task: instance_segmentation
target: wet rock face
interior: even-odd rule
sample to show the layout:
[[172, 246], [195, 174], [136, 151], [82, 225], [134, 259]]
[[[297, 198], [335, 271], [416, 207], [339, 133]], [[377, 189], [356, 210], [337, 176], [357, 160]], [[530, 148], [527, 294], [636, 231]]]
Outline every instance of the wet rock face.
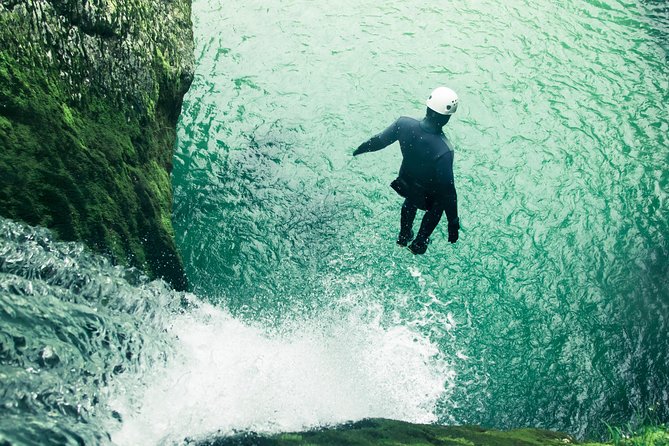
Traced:
[[182, 102], [193, 76], [193, 39], [189, 0], [0, 0], [0, 215], [51, 228], [63, 239], [84, 241], [95, 250], [107, 253], [119, 262], [139, 267], [154, 277], [162, 277], [179, 289], [187, 287], [182, 262], [176, 250], [171, 222], [171, 188], [169, 176], [175, 139], [175, 129]]

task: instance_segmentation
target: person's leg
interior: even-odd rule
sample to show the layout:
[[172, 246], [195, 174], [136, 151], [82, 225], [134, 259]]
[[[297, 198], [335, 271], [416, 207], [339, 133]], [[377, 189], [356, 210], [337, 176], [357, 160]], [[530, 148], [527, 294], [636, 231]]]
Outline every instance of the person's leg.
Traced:
[[401, 213], [400, 232], [396, 243], [402, 246], [406, 246], [413, 237], [413, 233], [412, 229], [417, 210], [417, 207], [411, 203], [407, 200], [405, 200], [402, 206]]
[[415, 254], [425, 254], [429, 241], [429, 237], [433, 232], [439, 223], [443, 213], [443, 207], [436, 205], [426, 212], [422, 220], [420, 228], [416, 237], [412, 244], [410, 246], [411, 251]]

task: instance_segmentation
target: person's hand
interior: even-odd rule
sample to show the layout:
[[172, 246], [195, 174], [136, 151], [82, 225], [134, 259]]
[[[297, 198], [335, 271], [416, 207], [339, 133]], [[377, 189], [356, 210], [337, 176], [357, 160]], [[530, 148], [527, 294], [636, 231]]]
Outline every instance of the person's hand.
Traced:
[[455, 221], [451, 222], [449, 222], [448, 227], [448, 240], [451, 244], [456, 243], [459, 237], [459, 230], [460, 226], [459, 223], [459, 219], [455, 219]]
[[359, 145], [357, 149], [353, 152], [353, 156], [356, 156], [370, 151], [370, 143], [371, 139]]

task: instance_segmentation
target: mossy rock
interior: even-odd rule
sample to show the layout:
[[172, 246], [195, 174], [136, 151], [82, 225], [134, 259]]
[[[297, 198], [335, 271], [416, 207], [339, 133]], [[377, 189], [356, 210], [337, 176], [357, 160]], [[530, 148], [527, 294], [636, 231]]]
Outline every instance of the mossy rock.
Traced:
[[567, 434], [541, 429], [518, 429], [506, 431], [487, 429], [477, 426], [448, 426], [417, 424], [384, 419], [367, 419], [328, 428], [321, 428], [309, 431], [286, 433], [271, 435], [261, 435], [254, 433], [243, 433], [224, 437], [215, 435], [208, 439], [193, 440], [188, 438], [184, 444], [203, 446], [394, 446], [555, 446], [562, 445], [597, 446], [669, 446], [669, 432], [665, 426], [650, 426], [607, 443], [593, 442], [577, 442]]
[[177, 289], [187, 288], [182, 261], [176, 249], [171, 221], [172, 194], [169, 176], [176, 136], [175, 129], [183, 98], [191, 82], [193, 69], [193, 40], [189, 0], [96, 0], [85, 2], [46, 0], [1, 0], [0, 5], [0, 215], [50, 228], [63, 240], [77, 240], [123, 264], [139, 267], [153, 277], [162, 277]]
[[287, 433], [269, 436], [248, 433], [227, 437], [204, 440], [195, 443], [201, 446], [327, 446], [369, 446], [373, 445], [386, 446], [426, 446], [430, 445], [439, 446], [537, 446], [541, 445], [552, 446], [575, 444], [574, 440], [564, 433], [535, 429], [520, 429], [508, 431], [491, 430], [475, 426], [448, 426], [415, 424], [399, 421], [380, 419], [367, 419], [353, 423], [349, 423], [331, 428], [326, 428], [296, 433]]

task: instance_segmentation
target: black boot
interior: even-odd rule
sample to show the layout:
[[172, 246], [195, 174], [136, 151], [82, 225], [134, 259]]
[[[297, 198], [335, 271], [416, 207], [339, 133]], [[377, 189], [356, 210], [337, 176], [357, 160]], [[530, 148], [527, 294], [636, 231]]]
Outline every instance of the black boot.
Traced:
[[414, 242], [409, 245], [409, 249], [415, 254], [423, 254], [426, 252], [428, 244], [430, 243], [430, 239], [425, 239], [423, 240], [419, 238], [413, 241]]
[[413, 231], [409, 231], [409, 233], [403, 233], [401, 230], [396, 242], [398, 245], [406, 247], [411, 240], [412, 240], [414, 236]]

